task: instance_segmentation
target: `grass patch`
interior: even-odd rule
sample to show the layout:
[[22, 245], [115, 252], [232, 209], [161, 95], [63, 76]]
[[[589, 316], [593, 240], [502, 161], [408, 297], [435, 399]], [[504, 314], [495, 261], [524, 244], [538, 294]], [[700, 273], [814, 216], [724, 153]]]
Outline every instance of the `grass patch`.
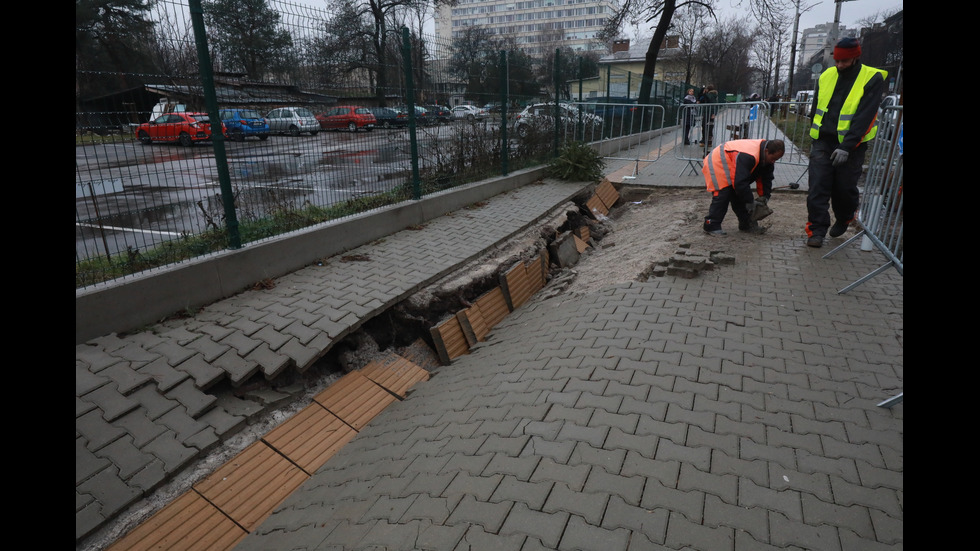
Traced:
[[[143, 251], [131, 248], [108, 258], [104, 256], [76, 262], [76, 289], [108, 281], [147, 270], [185, 261], [202, 255], [228, 250], [228, 236], [224, 229], [212, 229], [193, 236], [186, 236], [163, 243], [151, 249]], [[308, 206], [300, 210], [283, 211], [267, 218], [239, 223], [239, 231], [242, 243], [249, 243], [379, 208], [410, 199], [410, 186], [403, 185], [393, 190], [368, 197], [363, 197], [326, 207]]]

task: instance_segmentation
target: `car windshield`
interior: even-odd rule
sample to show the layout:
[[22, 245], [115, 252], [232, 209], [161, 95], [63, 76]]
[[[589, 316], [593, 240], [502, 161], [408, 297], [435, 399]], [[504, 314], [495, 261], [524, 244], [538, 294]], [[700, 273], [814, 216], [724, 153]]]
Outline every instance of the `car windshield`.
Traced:
[[255, 119], [261, 118], [261, 116], [257, 111], [253, 110], [245, 110], [241, 112], [241, 114], [243, 118]]
[[360, 108], [356, 108], [355, 111], [356, 114], [370, 114], [370, 111], [367, 109], [362, 107]]
[[194, 115], [190, 115], [192, 118], [199, 122], [201, 122], [205, 123], [209, 122], [209, 116], [204, 114], [196, 114]]
[[295, 109], [295, 111], [296, 116], [305, 117], [314, 117], [313, 113], [307, 109], [303, 108], [299, 108]]

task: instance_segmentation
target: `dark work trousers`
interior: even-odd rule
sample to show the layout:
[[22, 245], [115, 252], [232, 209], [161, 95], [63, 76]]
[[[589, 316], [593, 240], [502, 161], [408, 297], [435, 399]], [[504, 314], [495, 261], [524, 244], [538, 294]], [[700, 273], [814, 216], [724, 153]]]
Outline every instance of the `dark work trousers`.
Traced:
[[830, 210], [833, 210], [835, 220], [849, 223], [855, 216], [860, 204], [860, 193], [857, 186], [867, 148], [867, 142], [863, 143], [849, 154], [847, 162], [837, 167], [833, 167], [830, 156], [839, 144], [832, 140], [822, 138], [813, 141], [809, 158], [808, 181], [809, 189], [807, 199], [808, 220], [806, 226], [806, 232], [808, 236], [824, 237], [831, 224]]
[[684, 130], [684, 145], [690, 145], [690, 131], [692, 127], [693, 123], [694, 114], [692, 109], [688, 108], [683, 110]]
[[746, 203], [739, 198], [733, 187], [729, 185], [719, 191], [714, 195], [709, 207], [708, 215], [705, 219], [703, 229], [706, 231], [713, 231], [722, 229], [722, 223], [730, 205], [732, 211], [736, 216], [739, 222], [739, 229], [747, 229], [751, 226], [750, 216]]

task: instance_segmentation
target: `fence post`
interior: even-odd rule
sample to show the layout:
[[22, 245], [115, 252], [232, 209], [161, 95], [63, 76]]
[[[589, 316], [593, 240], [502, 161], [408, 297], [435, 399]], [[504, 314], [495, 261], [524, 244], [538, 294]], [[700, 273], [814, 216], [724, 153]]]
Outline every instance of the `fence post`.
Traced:
[[509, 142], [507, 134], [507, 128], [508, 124], [507, 115], [507, 110], [509, 99], [509, 67], [506, 50], [501, 50], [499, 54], [500, 63], [501, 87], [501, 124], [500, 128], [501, 136], [501, 168], [503, 177], [508, 175]]
[[212, 66], [207, 45], [201, 0], [189, 0], [188, 4], [194, 32], [200, 72], [206, 107], [210, 117], [211, 136], [226, 222], [230, 249], [241, 249], [241, 240], [230, 179], [221, 120], [219, 116], [213, 77]]
[[[578, 60], [578, 99], [579, 103], [578, 108], [580, 112], [583, 108], [582, 102], [583, 86], [583, 57], [579, 55]], [[579, 140], [584, 142], [584, 127], [582, 119], [580, 115], [577, 122], [576, 135], [579, 136]]]
[[417, 200], [421, 198], [421, 188], [419, 172], [417, 136], [413, 73], [411, 61], [411, 48], [408, 27], [402, 27], [403, 49], [403, 61], [406, 83], [406, 102], [409, 118], [410, 152], [412, 172], [412, 198]]
[[554, 97], [554, 125], [553, 148], [553, 156], [558, 157], [559, 131], [559, 126], [561, 122], [561, 117], [559, 99], [559, 85], [560, 49], [556, 49], [554, 63], [554, 76], [553, 74], [555, 92]]

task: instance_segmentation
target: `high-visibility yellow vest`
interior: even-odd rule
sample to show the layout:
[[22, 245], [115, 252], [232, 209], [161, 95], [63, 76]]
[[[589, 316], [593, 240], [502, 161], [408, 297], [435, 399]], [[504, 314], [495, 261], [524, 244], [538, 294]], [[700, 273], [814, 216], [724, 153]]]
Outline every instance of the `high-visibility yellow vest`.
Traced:
[[[887, 79], [888, 72], [865, 65], [862, 65], [860, 71], [845, 100], [838, 120], [837, 131], [839, 143], [843, 141], [844, 137], [850, 128], [851, 121], [857, 111], [865, 87], [875, 74], [881, 74], [883, 79]], [[821, 74], [819, 81], [820, 93], [810, 131], [811, 138], [815, 139], [819, 138], [820, 128], [822, 119], [826, 112], [838, 79], [838, 71], [834, 69], [828, 69]], [[865, 142], [875, 137], [877, 129], [877, 118], [875, 117], [863, 136], [861, 142]]]
[[[736, 160], [739, 153], [746, 153], [756, 159], [752, 169], [754, 171], [761, 161], [761, 151], [762, 143], [766, 140], [758, 139], [743, 139], [741, 140], [732, 140], [715, 147], [703, 161], [702, 171], [705, 178], [707, 190], [715, 194], [722, 189], [734, 184], [736, 168]], [[762, 184], [760, 179], [757, 183], [758, 195], [762, 196]]]

